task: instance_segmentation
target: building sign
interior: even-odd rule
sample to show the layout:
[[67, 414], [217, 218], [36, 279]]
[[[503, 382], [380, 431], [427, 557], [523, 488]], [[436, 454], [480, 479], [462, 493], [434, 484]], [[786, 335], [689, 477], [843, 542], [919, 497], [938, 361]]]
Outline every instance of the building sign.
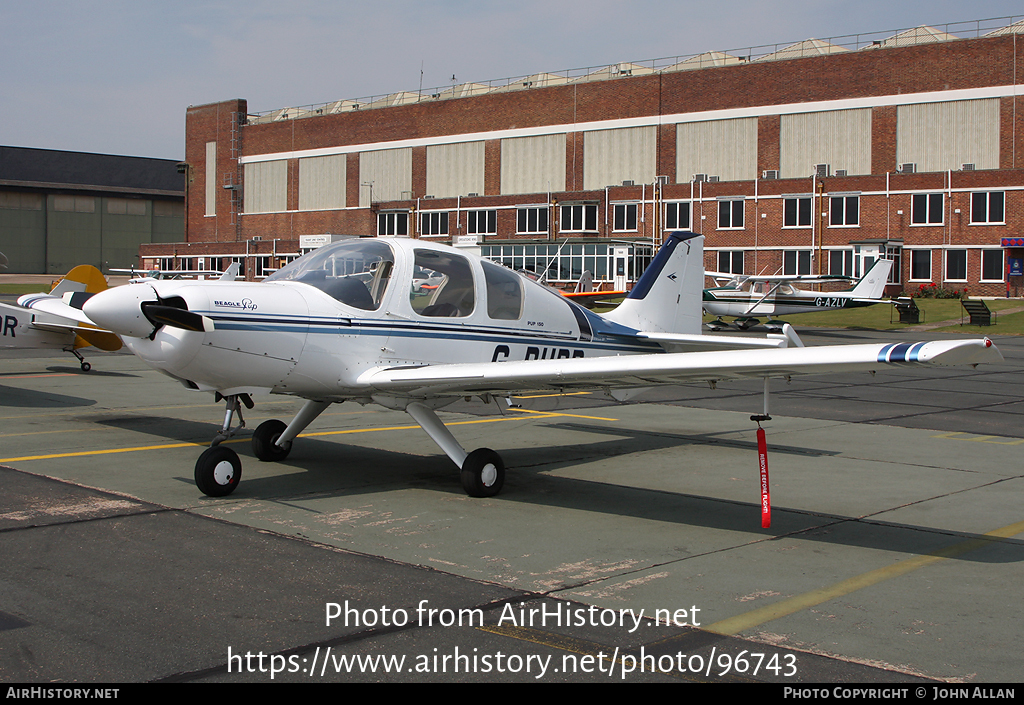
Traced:
[[1008, 272], [1009, 276], [1024, 276], [1024, 258], [1008, 258]]
[[1001, 247], [1005, 248], [1018, 247], [1024, 247], [1024, 238], [1021, 238], [1001, 238]]
[[299, 237], [300, 250], [310, 250], [318, 248], [331, 242], [331, 236], [328, 234], [322, 234], [320, 235], [303, 235]]

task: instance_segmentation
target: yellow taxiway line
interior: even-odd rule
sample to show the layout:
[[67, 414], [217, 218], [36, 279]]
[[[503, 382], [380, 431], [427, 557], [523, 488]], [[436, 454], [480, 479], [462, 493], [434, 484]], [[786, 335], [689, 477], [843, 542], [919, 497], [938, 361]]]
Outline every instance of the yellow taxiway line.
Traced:
[[839, 582], [833, 585], [809, 592], [714, 623], [704, 628], [708, 631], [725, 635], [734, 635], [765, 623], [812, 607], [859, 590], [905, 574], [943, 560], [954, 558], [976, 549], [991, 545], [1000, 539], [1010, 538], [1024, 531], [1024, 520], [989, 532], [977, 538], [966, 540], [924, 555], [917, 556]]
[[[94, 456], [99, 455], [195, 447], [206, 447], [206, 443], [182, 442], [178, 443], [122, 448], [105, 449], [4, 458], [0, 458], [0, 463], [21, 462], [39, 460]], [[450, 422], [446, 426], [478, 424], [541, 418], [568, 417], [608, 421], [614, 421], [618, 419], [554, 412], [527, 412], [535, 415], [511, 416]], [[299, 438], [391, 431], [420, 429], [420, 425], [410, 425], [313, 432], [300, 434]], [[235, 438], [223, 441], [222, 444], [242, 443], [248, 442], [249, 438]]]

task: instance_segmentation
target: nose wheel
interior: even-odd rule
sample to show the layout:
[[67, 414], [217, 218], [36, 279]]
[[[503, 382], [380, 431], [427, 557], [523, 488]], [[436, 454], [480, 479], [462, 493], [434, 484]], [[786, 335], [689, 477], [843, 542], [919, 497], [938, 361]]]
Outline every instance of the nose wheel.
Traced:
[[213, 497], [221, 497], [232, 493], [237, 487], [241, 478], [241, 462], [237, 454], [231, 449], [218, 445], [207, 449], [198, 459], [195, 468], [195, 481], [197, 486], [205, 495]]

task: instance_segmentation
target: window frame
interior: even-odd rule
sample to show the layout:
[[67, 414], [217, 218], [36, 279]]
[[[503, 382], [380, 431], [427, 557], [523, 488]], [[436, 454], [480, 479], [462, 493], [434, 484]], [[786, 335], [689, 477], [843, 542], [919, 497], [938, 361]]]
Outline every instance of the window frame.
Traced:
[[[744, 274], [744, 250], [718, 250], [718, 271], [722, 273], [735, 274]], [[728, 265], [723, 268], [723, 262], [728, 260]], [[738, 270], [737, 267], [737, 258], [738, 260]]]
[[[909, 278], [908, 282], [931, 282], [933, 270], [933, 251], [930, 249], [915, 249], [910, 249], [910, 263]], [[927, 277], [915, 277], [915, 271], [920, 264], [922, 259], [927, 262]]]
[[[970, 225], [1006, 225], [1006, 203], [1004, 191], [973, 191], [971, 194], [971, 202]], [[990, 216], [992, 209], [992, 205], [993, 197], [998, 195], [999, 205], [1001, 212], [1001, 220], [992, 220]], [[984, 220], [981, 220], [976, 217], [976, 203], [979, 196], [985, 196], [985, 209]]]
[[[745, 197], [718, 198], [718, 209], [717, 230], [741, 230], [745, 229]], [[723, 225], [724, 221], [728, 223]]]
[[[577, 204], [560, 205], [559, 232], [574, 233], [598, 233], [598, 204]], [[591, 220], [593, 225], [589, 227]], [[565, 224], [568, 219], [569, 225]], [[578, 224], [574, 222], [578, 219]]]
[[[911, 217], [910, 226], [915, 227], [944, 226], [944, 207], [945, 203], [944, 194], [940, 193], [931, 193], [911, 194]], [[937, 208], [937, 221], [934, 213]], [[923, 202], [923, 214], [921, 210]], [[936, 208], [936, 199], [938, 203]]]
[[[665, 203], [664, 225], [663, 229], [667, 231], [684, 230], [688, 231], [692, 229], [692, 201], [672, 201]], [[683, 206], [685, 206], [686, 218], [685, 224], [681, 224], [679, 218], [679, 213]], [[670, 226], [670, 211], [673, 211], [671, 218], [676, 224]]]
[[[944, 276], [943, 280], [947, 282], [967, 282], [969, 261], [968, 249], [963, 248], [944, 249]], [[955, 254], [959, 255], [961, 252], [963, 256], [963, 277], [958, 277], [952, 276], [950, 271], [951, 265], [951, 255]]]
[[637, 232], [639, 228], [639, 204], [636, 202], [628, 203], [616, 203], [612, 204], [613, 217], [612, 218], [612, 232]]
[[[783, 229], [807, 229], [812, 227], [813, 215], [812, 195], [796, 195], [783, 197]], [[802, 206], [806, 201], [806, 222], [803, 222]], [[790, 222], [790, 204], [793, 204], [792, 222]]]
[[[860, 227], [860, 220], [859, 216], [860, 206], [860, 194], [839, 194], [835, 195], [829, 195], [829, 228], [849, 228]], [[850, 206], [848, 205], [851, 198], [856, 204], [855, 222], [849, 222]], [[835, 207], [837, 201], [842, 201], [842, 207], [838, 209]], [[837, 221], [837, 212], [841, 214], [841, 221]]]
[[[783, 250], [783, 276], [807, 275], [811, 274], [813, 259], [813, 255], [812, 250], [796, 248]], [[794, 266], [790, 270], [789, 263], [790, 257]], [[807, 271], [800, 271], [805, 268]], [[806, 263], [806, 267], [801, 266]]]
[[430, 237], [440, 237], [450, 235], [450, 216], [448, 211], [420, 211], [420, 235]]
[[[533, 235], [548, 234], [550, 226], [550, 206], [517, 206], [516, 234], [528, 234]], [[534, 219], [536, 223], [536, 229], [529, 229], [529, 223], [532, 211], [534, 213]], [[543, 228], [541, 228], [541, 221], [543, 221]]]
[[[1006, 262], [1005, 251], [1000, 248], [985, 248], [981, 250], [981, 259], [979, 277], [979, 282], [984, 283], [1004, 282], [1006, 275]], [[995, 279], [985, 277], [986, 271], [986, 261], [990, 255], [998, 255], [999, 259], [999, 278]]]
[[[855, 253], [853, 248], [828, 249], [828, 274], [831, 276], [839, 276], [854, 277], [855, 273]], [[839, 255], [841, 258], [839, 271], [834, 271], [834, 261]]]
[[[377, 236], [386, 236], [405, 237], [409, 236], [409, 211], [404, 210], [402, 211], [382, 211], [378, 213], [377, 224]], [[387, 232], [390, 228], [394, 232]], [[388, 220], [392, 221], [390, 226]], [[382, 224], [384, 232], [382, 233]], [[400, 231], [404, 229], [404, 233]]]
[[496, 209], [475, 209], [466, 211], [466, 234], [489, 235], [497, 235], [497, 226]]

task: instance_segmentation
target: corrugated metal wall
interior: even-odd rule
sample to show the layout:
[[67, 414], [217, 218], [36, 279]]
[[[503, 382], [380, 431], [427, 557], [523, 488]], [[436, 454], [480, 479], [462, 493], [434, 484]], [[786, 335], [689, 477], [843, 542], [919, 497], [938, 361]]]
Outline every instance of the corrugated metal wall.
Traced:
[[828, 163], [833, 171], [846, 169], [849, 175], [871, 174], [871, 136], [872, 116], [871, 109], [854, 109], [785, 115], [781, 116], [780, 135], [780, 178], [808, 177], [815, 173], [815, 165]]
[[428, 146], [426, 157], [426, 194], [440, 198], [463, 196], [472, 193], [484, 194], [484, 141]]
[[282, 212], [287, 210], [287, 161], [283, 160], [272, 161], [244, 164], [243, 213], [251, 213]]
[[634, 180], [637, 184], [654, 182], [656, 174], [656, 127], [651, 126], [586, 132], [584, 139], [584, 190], [597, 190], [609, 185], [618, 185], [625, 180]]
[[412, 148], [401, 149], [383, 150], [360, 153], [360, 174], [359, 207], [369, 207], [371, 198], [371, 187], [365, 184], [372, 182], [372, 201], [398, 200], [411, 197], [412, 187]]
[[721, 181], [750, 180], [757, 177], [757, 118], [740, 118], [723, 120], [683, 123], [677, 125], [676, 181], [680, 183], [688, 182], [694, 174], [700, 173], [720, 177]]
[[999, 169], [999, 99], [973, 100], [899, 106], [897, 114], [897, 164], [916, 163], [918, 171], [932, 171], [959, 170], [964, 163], [973, 163], [977, 169]]
[[501, 143], [501, 194], [512, 194], [542, 193], [548, 191], [564, 191], [566, 178], [566, 134], [555, 134], [542, 136], [504, 139]]
[[346, 175], [347, 155], [334, 155], [332, 156], [304, 158], [299, 160], [299, 210], [318, 210], [346, 208]]
[[205, 215], [210, 216], [216, 215], [216, 201], [217, 187], [216, 162], [217, 142], [206, 142], [205, 185]]

